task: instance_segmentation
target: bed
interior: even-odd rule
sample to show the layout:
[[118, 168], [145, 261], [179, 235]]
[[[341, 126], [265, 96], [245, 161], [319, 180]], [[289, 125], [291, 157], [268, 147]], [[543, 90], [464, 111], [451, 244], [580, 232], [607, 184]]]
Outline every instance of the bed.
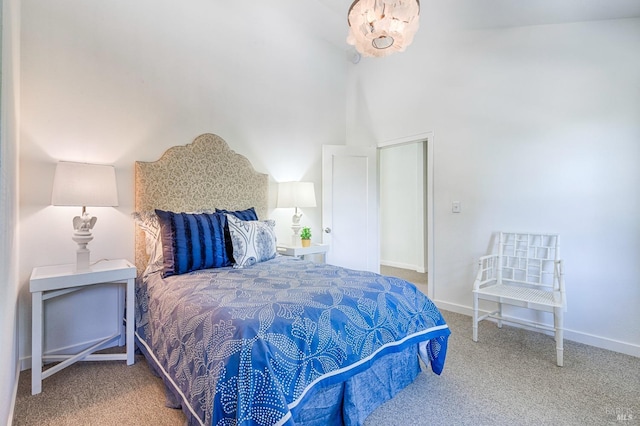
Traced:
[[256, 172], [246, 158], [232, 151], [223, 139], [213, 134], [203, 134], [187, 145], [170, 148], [158, 161], [135, 163], [136, 264], [139, 274], [136, 285], [136, 344], [154, 371], [163, 379], [167, 390], [167, 405], [183, 409], [189, 425], [294, 425], [361, 424], [374, 409], [411, 383], [421, 371], [420, 358], [436, 374], [443, 372], [450, 330], [435, 305], [411, 283], [395, 278], [277, 255], [273, 221], [267, 220], [269, 176]]

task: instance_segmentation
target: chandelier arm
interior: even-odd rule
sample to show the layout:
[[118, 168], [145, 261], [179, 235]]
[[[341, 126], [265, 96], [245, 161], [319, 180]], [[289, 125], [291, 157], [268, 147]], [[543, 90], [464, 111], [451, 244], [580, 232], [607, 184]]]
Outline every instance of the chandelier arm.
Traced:
[[354, 0], [350, 7], [349, 8], [347, 15], [347, 21], [350, 28], [351, 26], [350, 18], [349, 17], [351, 12], [354, 7], [360, 0]]

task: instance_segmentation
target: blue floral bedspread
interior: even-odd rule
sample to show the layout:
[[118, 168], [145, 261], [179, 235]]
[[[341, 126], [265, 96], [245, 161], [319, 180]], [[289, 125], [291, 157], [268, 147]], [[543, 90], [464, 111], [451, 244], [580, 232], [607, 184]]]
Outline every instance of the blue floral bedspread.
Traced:
[[267, 425], [292, 423], [292, 414], [314, 386], [327, 386], [344, 380], [365, 369], [380, 356], [419, 344], [422, 359], [439, 375], [444, 365], [449, 330], [437, 307], [412, 284], [399, 279], [281, 256], [245, 269], [224, 268], [200, 271], [164, 279], [158, 273], [148, 276], [145, 295], [138, 292], [137, 333], [180, 394], [191, 424], [222, 425]]

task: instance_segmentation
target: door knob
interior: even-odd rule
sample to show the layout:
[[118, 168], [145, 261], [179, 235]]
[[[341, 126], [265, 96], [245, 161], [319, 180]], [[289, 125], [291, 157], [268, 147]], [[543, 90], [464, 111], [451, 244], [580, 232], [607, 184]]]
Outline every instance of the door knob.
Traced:
[[328, 234], [331, 233], [331, 228], [327, 227], [324, 229], [324, 232]]

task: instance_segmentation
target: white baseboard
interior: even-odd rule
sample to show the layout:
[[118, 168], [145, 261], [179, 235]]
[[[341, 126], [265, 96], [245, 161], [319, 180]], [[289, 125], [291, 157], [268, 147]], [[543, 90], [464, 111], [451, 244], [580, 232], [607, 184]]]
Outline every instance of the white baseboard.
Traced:
[[10, 405], [7, 422], [7, 426], [12, 426], [17, 397], [19, 381], [20, 371], [20, 362], [16, 362], [15, 374], [14, 379], [14, 386], [12, 392]]
[[419, 273], [426, 273], [426, 269], [424, 267], [420, 267], [416, 265], [398, 262], [385, 260], [380, 260], [380, 264], [383, 266], [395, 267], [396, 268], [405, 269], [415, 271]]
[[[632, 356], [640, 357], [640, 346], [632, 343], [619, 341], [617, 340], [565, 328], [564, 335], [565, 340], [568, 340]], [[471, 318], [473, 314], [473, 309], [467, 306], [455, 304], [439, 300], [434, 300], [434, 302], [439, 309], [469, 316], [469, 328], [472, 328]], [[509, 323], [509, 325], [533, 331], [540, 332], [547, 334], [551, 333], [536, 328], [514, 323]], [[489, 312], [481, 311], [483, 314]], [[494, 321], [492, 318], [487, 320]]]
[[12, 426], [13, 420], [17, 398], [20, 374], [20, 367], [18, 343], [18, 311], [16, 308], [15, 313], [14, 323], [15, 325], [13, 333], [13, 347], [14, 355], [11, 362], [15, 364], [15, 370], [13, 378], [13, 388], [11, 392], [11, 396], [8, 415], [7, 422], [7, 426]]
[[473, 310], [470, 308], [462, 305], [454, 304], [436, 299], [433, 299], [433, 301], [439, 309], [456, 313], [472, 317]]
[[564, 335], [566, 339], [580, 343], [613, 351], [636, 357], [640, 357], [640, 345], [633, 344], [599, 336], [592, 335], [587, 333], [571, 330], [564, 328]]

